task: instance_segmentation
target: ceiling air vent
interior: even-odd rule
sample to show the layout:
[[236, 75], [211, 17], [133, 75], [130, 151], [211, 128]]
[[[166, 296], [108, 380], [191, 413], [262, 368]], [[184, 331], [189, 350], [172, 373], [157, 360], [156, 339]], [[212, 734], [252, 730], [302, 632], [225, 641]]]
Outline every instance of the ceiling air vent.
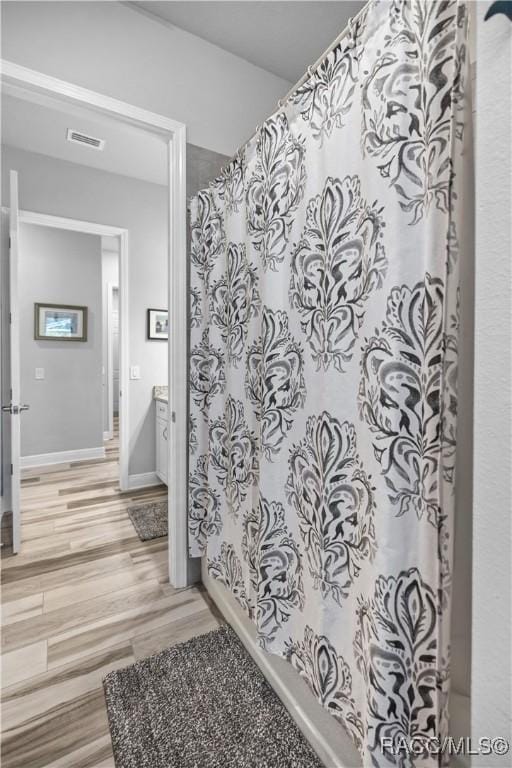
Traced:
[[105, 140], [100, 139], [86, 134], [72, 129], [67, 129], [67, 140], [73, 143], [75, 143], [90, 147], [97, 150], [103, 150], [105, 146]]

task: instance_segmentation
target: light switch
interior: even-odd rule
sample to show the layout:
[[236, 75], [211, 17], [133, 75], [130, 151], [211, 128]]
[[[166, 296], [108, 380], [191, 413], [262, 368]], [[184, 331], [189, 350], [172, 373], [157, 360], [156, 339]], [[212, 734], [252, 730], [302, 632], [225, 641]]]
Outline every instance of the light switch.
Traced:
[[140, 380], [141, 376], [140, 375], [140, 366], [136, 365], [137, 366], [131, 366], [130, 369], [130, 378], [133, 380]]
[[43, 380], [45, 377], [45, 373], [44, 368], [37, 368], [36, 366], [35, 371], [35, 379], [38, 380]]

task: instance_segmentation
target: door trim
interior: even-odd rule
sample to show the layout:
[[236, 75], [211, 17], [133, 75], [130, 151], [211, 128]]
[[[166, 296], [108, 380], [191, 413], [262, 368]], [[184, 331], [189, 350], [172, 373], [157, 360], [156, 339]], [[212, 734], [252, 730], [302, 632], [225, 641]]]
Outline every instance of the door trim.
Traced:
[[[108, 429], [104, 434], [104, 439], [108, 440], [113, 438], [114, 404], [114, 371], [113, 348], [113, 322], [112, 318], [113, 308], [113, 294], [116, 289], [119, 294], [119, 286], [115, 283], [109, 282], [107, 285], [107, 305], [106, 309], [107, 313], [106, 319], [107, 333], [107, 349], [105, 378], [107, 390], [107, 413]], [[118, 314], [118, 343], [119, 341], [119, 329], [120, 323]], [[119, 390], [121, 383], [119, 371]], [[120, 401], [118, 405], [120, 408]]]
[[[10, 373], [10, 405], [20, 405], [20, 336], [19, 332], [20, 322], [18, 281], [19, 267], [19, 227], [20, 223], [18, 174], [15, 170], [11, 170], [9, 176], [9, 189], [10, 201], [9, 224], [9, 335], [10, 355], [9, 359]], [[21, 485], [20, 468], [21, 450], [20, 421], [21, 415], [10, 416], [10, 464], [11, 480], [10, 484], [12, 519], [12, 550], [14, 554], [20, 552], [21, 542], [21, 522], [20, 491]]]
[[129, 284], [128, 280], [129, 250], [129, 231], [119, 227], [22, 210], [19, 211], [19, 223], [55, 228], [100, 236], [118, 237], [120, 242], [119, 257], [119, 371], [120, 390], [123, 394], [119, 403], [120, 414], [119, 457], [120, 473], [119, 478], [121, 490], [125, 491], [129, 489], [129, 383], [128, 377], [129, 365]]
[[[187, 463], [188, 427], [188, 279], [186, 249], [186, 127], [183, 123], [118, 100], [3, 59], [0, 63], [3, 93], [24, 91], [57, 96], [71, 103], [93, 108], [101, 112], [162, 135], [168, 140], [168, 175], [169, 187], [168, 210], [168, 299], [172, 333], [169, 340], [169, 426], [170, 444], [168, 469], [169, 485], [168, 501], [169, 513], [169, 573], [171, 583], [176, 587], [187, 587], [189, 581], [188, 564], [187, 507], [188, 490]], [[120, 371], [120, 380], [128, 374], [129, 352], [125, 333], [124, 343], [119, 345], [125, 371]], [[125, 455], [128, 456], [129, 442], [127, 430], [121, 430], [120, 443], [124, 440]], [[128, 249], [128, 233], [126, 229], [121, 237], [122, 248]], [[128, 288], [128, 277], [126, 269], [124, 290]], [[128, 484], [128, 471], [121, 481]], [[120, 305], [120, 322], [124, 310]], [[126, 403], [122, 403], [120, 409], [126, 408]], [[125, 386], [122, 393], [129, 392]]]

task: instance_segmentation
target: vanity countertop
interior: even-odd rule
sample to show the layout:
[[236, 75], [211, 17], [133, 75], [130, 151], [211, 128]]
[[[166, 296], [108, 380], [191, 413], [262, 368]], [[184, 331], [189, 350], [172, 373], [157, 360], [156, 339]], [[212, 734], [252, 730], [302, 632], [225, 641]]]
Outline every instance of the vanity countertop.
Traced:
[[153, 386], [153, 399], [164, 403], [168, 403], [168, 386]]

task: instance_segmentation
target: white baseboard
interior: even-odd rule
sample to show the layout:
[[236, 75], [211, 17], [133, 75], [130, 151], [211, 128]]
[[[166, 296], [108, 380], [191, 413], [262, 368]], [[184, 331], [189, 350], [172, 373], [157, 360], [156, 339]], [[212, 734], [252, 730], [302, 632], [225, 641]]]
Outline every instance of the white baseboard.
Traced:
[[277, 656], [264, 652], [257, 643], [255, 626], [242, 611], [229, 591], [219, 582], [208, 575], [204, 558], [202, 558], [201, 569], [203, 582], [209, 594], [214, 601], [274, 690], [281, 700], [295, 722], [322, 762], [329, 768], [361, 768], [361, 759], [349, 735], [345, 730], [326, 709], [321, 706], [305, 682], [298, 674], [291, 664]]
[[21, 468], [29, 468], [55, 464], [76, 462], [81, 461], [95, 459], [100, 459], [105, 457], [105, 449], [103, 445], [98, 447], [47, 453], [20, 457], [20, 464]]
[[156, 472], [148, 472], [145, 473], [129, 475], [128, 480], [128, 489], [135, 489], [154, 486], [163, 484]]

